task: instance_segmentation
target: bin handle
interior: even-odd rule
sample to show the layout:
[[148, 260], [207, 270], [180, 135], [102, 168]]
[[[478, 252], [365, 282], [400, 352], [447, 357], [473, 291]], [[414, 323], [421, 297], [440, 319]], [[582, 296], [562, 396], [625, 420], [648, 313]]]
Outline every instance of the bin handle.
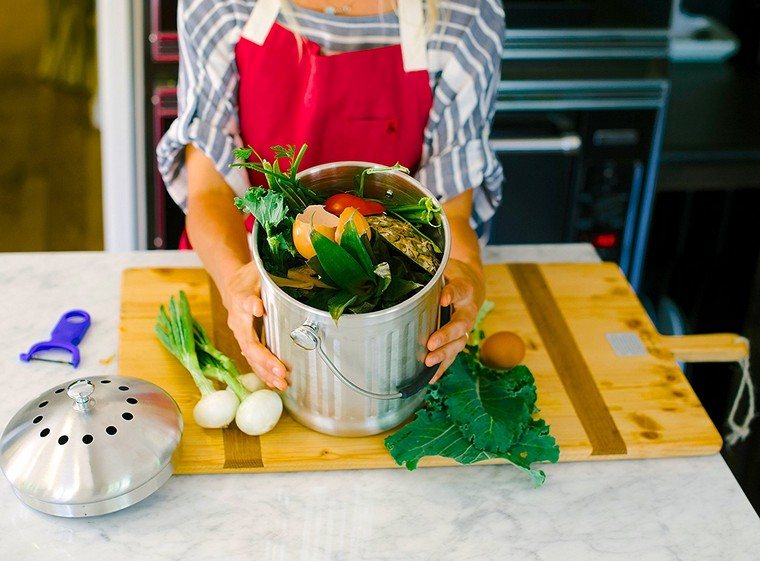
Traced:
[[[390, 400], [407, 398], [417, 393], [428, 384], [433, 377], [439, 365], [426, 366], [416, 378], [406, 385], [399, 387], [395, 393], [378, 393], [367, 390], [357, 385], [342, 374], [322, 348], [322, 344], [317, 325], [308, 321], [291, 332], [291, 339], [300, 347], [308, 351], [316, 350], [319, 356], [337, 378], [347, 386], [356, 392], [367, 397], [380, 400]], [[450, 320], [450, 306], [441, 307], [440, 318], [440, 327]]]

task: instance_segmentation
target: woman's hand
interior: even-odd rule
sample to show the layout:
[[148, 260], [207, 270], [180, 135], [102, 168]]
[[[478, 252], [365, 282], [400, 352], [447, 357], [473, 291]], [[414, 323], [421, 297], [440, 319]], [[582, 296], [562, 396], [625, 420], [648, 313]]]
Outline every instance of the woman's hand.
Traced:
[[444, 275], [447, 282], [442, 291], [440, 301], [441, 306], [451, 305], [453, 309], [450, 321], [430, 336], [427, 345], [429, 352], [425, 359], [426, 366], [440, 365], [430, 383], [435, 383], [453, 362], [459, 352], [463, 350], [467, 341], [469, 334], [474, 325], [478, 311], [484, 297], [484, 287], [481, 273], [463, 262], [455, 259], [450, 259], [445, 270]]
[[442, 204], [443, 208], [448, 220], [451, 233], [451, 249], [448, 263], [444, 272], [446, 283], [441, 293], [440, 306], [452, 305], [453, 312], [449, 322], [430, 336], [427, 345], [429, 352], [425, 359], [426, 366], [440, 365], [431, 381], [436, 382], [464, 348], [485, 296], [484, 280], [478, 239], [470, 224], [470, 218], [472, 211], [472, 190], [468, 190]]
[[219, 290], [228, 313], [228, 324], [239, 344], [243, 354], [256, 373], [268, 386], [283, 390], [287, 388], [285, 367], [260, 341], [254, 328], [254, 318], [261, 318], [265, 312], [260, 295], [260, 276], [255, 264], [251, 261], [243, 215], [231, 204], [235, 194], [215, 167], [214, 163], [201, 151], [189, 144], [186, 149], [186, 163], [188, 174], [188, 204], [186, 221], [187, 231], [194, 247]]
[[263, 302], [260, 297], [260, 274], [254, 262], [250, 262], [237, 270], [226, 282], [223, 299], [228, 312], [228, 324], [239, 344], [242, 353], [260, 379], [270, 387], [282, 390], [287, 388], [286, 374], [287, 370], [281, 361], [262, 344], [254, 328], [254, 318], [262, 318], [265, 312]]

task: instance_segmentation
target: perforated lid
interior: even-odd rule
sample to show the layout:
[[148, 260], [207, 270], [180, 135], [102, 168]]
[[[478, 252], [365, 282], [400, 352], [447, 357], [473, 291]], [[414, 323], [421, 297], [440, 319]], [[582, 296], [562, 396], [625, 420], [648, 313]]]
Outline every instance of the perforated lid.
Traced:
[[179, 442], [183, 428], [182, 417], [174, 400], [160, 387], [140, 379], [116, 376], [98, 376], [79, 379], [56, 386], [29, 402], [11, 419], [0, 440], [0, 467], [12, 485], [17, 496], [29, 506], [50, 514], [72, 517], [103, 514], [124, 508], [148, 496], [162, 485], [172, 473], [171, 457]]

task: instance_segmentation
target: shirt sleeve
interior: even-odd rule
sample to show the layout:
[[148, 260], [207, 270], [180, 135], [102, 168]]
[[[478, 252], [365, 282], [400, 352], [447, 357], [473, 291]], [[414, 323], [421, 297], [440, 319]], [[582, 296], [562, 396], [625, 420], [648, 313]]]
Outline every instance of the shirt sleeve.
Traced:
[[425, 133], [421, 164], [417, 174], [417, 179], [443, 201], [474, 188], [472, 224], [481, 234], [494, 214], [500, 201], [503, 176], [502, 168], [488, 141], [495, 110], [496, 93], [500, 79], [501, 58], [505, 23], [502, 3], [491, 0], [482, 0], [473, 12], [453, 51], [444, 65], [433, 89], [433, 104]]
[[187, 144], [193, 144], [214, 162], [216, 167], [231, 188], [239, 195], [246, 191], [248, 181], [244, 170], [228, 167], [234, 160], [231, 150], [243, 144], [239, 134], [237, 106], [238, 75], [234, 57], [234, 49], [241, 32], [236, 14], [222, 2], [215, 3], [180, 0], [178, 8], [178, 27], [180, 54], [178, 89], [178, 116], [158, 144], [156, 152], [159, 171], [171, 196], [182, 209], [186, 210], [188, 190], [184, 161], [184, 150]]

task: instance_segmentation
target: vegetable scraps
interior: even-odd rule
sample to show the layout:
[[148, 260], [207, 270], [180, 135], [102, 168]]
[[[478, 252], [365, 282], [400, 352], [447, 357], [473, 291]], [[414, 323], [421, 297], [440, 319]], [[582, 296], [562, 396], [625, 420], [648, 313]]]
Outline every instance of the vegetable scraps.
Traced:
[[[315, 308], [328, 311], [336, 322], [343, 313], [366, 313], [394, 306], [412, 295], [430, 281], [439, 266], [442, 250], [428, 237], [442, 225], [440, 204], [426, 196], [416, 202], [410, 197], [399, 196], [401, 200], [380, 202], [363, 196], [367, 176], [392, 171], [410, 172], [401, 165], [370, 167], [364, 169], [344, 185], [336, 185], [334, 190], [346, 190], [323, 195], [304, 186], [297, 177], [298, 168], [307, 147], [303, 145], [299, 150], [290, 145], [272, 147], [275, 157], [271, 163], [263, 159], [251, 147], [234, 150], [235, 157], [241, 161], [231, 165], [252, 169], [265, 175], [269, 189], [254, 186], [234, 202], [239, 209], [253, 214], [264, 233], [259, 242], [259, 252], [265, 269], [275, 283], [289, 295]], [[252, 155], [259, 161], [247, 161]]]
[[[259, 378], [253, 373], [241, 375], [231, 359], [215, 348], [203, 327], [193, 318], [186, 294], [180, 290], [178, 300], [171, 296], [167, 310], [162, 304], [154, 330], [160, 342], [189, 372], [202, 396], [193, 409], [193, 418], [198, 425], [204, 428], [225, 428], [234, 420], [239, 429], [248, 435], [260, 435], [272, 429], [278, 421], [283, 409], [280, 395], [254, 382], [251, 377]], [[215, 388], [214, 380], [226, 386], [224, 390]]]
[[421, 408], [412, 421], [385, 439], [385, 446], [398, 464], [413, 470], [424, 456], [441, 456], [451, 458], [464, 465], [497, 458], [506, 460], [530, 476], [535, 486], [540, 486], [545, 480], [545, 472], [531, 467], [534, 462], [558, 462], [559, 448], [544, 420], [535, 418], [537, 396], [534, 378], [526, 366], [519, 365], [507, 370], [498, 370], [485, 366], [478, 358], [480, 343], [484, 336], [479, 326], [485, 314], [493, 305], [487, 302], [482, 309], [465, 350], [461, 352], [439, 382], [431, 387]]

